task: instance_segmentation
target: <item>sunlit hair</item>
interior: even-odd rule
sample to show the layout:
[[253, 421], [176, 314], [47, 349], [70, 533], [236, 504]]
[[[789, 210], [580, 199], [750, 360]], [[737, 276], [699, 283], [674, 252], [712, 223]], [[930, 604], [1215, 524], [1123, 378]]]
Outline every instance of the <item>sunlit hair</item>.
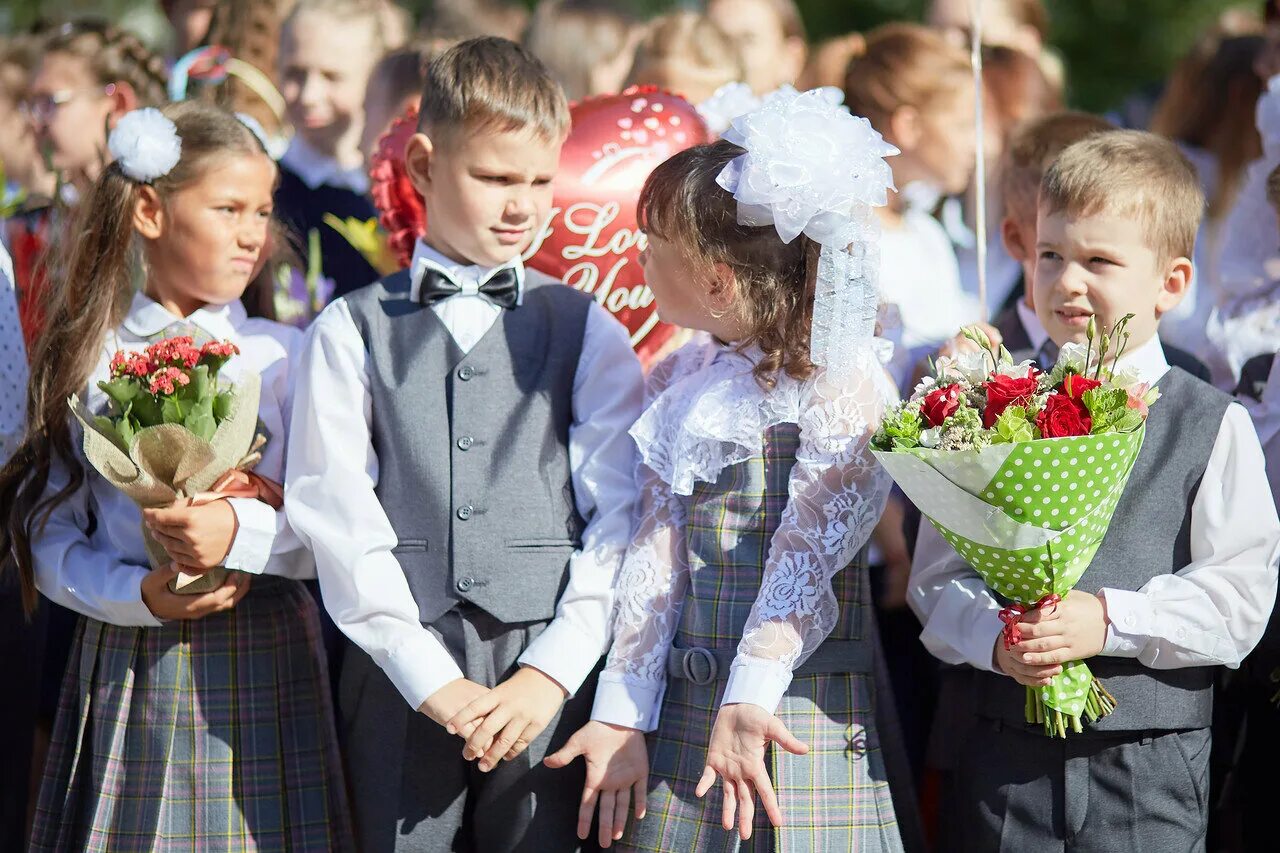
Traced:
[[546, 139], [559, 140], [567, 134], [569, 123], [568, 106], [563, 92], [544, 65], [520, 45], [503, 38], [483, 37], [459, 43], [426, 65], [419, 127], [425, 131], [440, 133], [457, 129], [505, 131], [533, 130]]
[[1000, 197], [1006, 213], [1019, 223], [1030, 222], [1034, 225], [1039, 189], [1046, 170], [1065, 148], [1095, 133], [1113, 130], [1115, 125], [1098, 116], [1081, 112], [1060, 112], [1031, 121], [1014, 131], [1003, 153], [999, 174]]
[[[107, 166], [77, 208], [69, 230], [56, 248], [46, 322], [32, 353], [27, 402], [27, 427], [22, 444], [0, 472], [0, 502], [5, 518], [0, 533], [0, 554], [12, 554], [27, 608], [36, 602], [32, 545], [52, 511], [83, 485], [85, 474], [74, 449], [66, 400], [73, 394], [82, 394], [99, 361], [104, 339], [124, 321], [133, 295], [135, 278], [141, 273], [133, 222], [140, 184], [126, 176], [117, 162]], [[164, 106], [161, 111], [172, 121], [181, 140], [181, 159], [169, 173], [148, 184], [163, 199], [193, 182], [229, 156], [267, 156], [261, 142], [242, 122], [223, 109], [194, 100]], [[44, 495], [54, 466], [68, 472], [66, 484], [52, 495]]]
[[746, 331], [738, 343], [740, 350], [756, 345], [764, 354], [753, 373], [764, 388], [773, 387], [780, 371], [802, 380], [814, 371], [809, 356], [814, 278], [820, 247], [802, 234], [790, 243], [783, 243], [774, 228], [739, 224], [736, 199], [716, 183], [716, 178], [729, 162], [745, 151], [738, 146], [723, 140], [680, 151], [654, 169], [645, 184], [638, 202], [638, 218], [643, 231], [676, 246], [691, 264], [709, 267], [722, 262], [733, 272], [735, 283], [735, 309]]
[[1047, 170], [1039, 191], [1040, 210], [1080, 216], [1103, 214], [1135, 218], [1142, 223], [1149, 247], [1155, 251], [1161, 262], [1193, 255], [1196, 236], [1206, 204], [1194, 167], [1170, 140], [1144, 131], [1119, 130], [1091, 135], [1067, 147]]

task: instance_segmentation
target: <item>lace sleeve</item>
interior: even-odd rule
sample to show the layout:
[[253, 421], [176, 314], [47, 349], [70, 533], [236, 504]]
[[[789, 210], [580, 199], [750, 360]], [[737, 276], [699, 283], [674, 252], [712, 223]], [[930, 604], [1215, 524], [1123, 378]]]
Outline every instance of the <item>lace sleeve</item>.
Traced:
[[833, 576], [846, 566], [867, 540], [884, 507], [891, 481], [870, 453], [870, 440], [887, 402], [893, 393], [871, 356], [849, 379], [837, 382], [822, 373], [809, 384], [799, 417], [800, 445], [790, 481], [789, 500], [771, 544], [759, 595], [747, 620], [724, 699], [725, 703], [749, 701], [773, 711], [790, 681], [792, 671], [819, 646], [835, 626], [840, 611], [831, 583]]
[[[666, 658], [679, 620], [682, 603], [688, 587], [688, 569], [684, 536], [685, 511], [681, 501], [652, 469], [642, 461], [637, 466], [636, 478], [639, 495], [631, 543], [624, 558], [617, 586], [612, 623], [614, 638], [605, 669], [601, 672], [592, 719], [650, 731], [655, 726], [666, 681]], [[647, 383], [647, 397], [651, 402], [681, 369], [679, 352], [655, 368]]]

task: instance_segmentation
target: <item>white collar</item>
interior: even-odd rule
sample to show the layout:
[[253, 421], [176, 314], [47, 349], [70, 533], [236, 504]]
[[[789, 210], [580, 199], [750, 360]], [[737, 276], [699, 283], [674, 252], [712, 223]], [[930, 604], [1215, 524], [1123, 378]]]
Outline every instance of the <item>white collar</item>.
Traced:
[[471, 286], [477, 287], [500, 269], [510, 268], [515, 271], [517, 278], [517, 305], [522, 304], [525, 287], [525, 270], [519, 253], [506, 263], [493, 267], [459, 263], [448, 258], [420, 239], [416, 242], [413, 256], [409, 267], [411, 280], [409, 297], [411, 301], [418, 302], [423, 271], [428, 268], [436, 270], [464, 289], [463, 293], [449, 299], [479, 295], [466, 290]]
[[239, 300], [218, 306], [207, 305], [185, 318], [177, 316], [141, 292], [135, 294], [129, 311], [123, 323], [124, 328], [141, 339], [148, 339], [175, 325], [196, 326], [216, 340], [234, 339], [238, 329], [247, 318], [247, 312]]
[[1027, 305], [1025, 299], [1019, 299], [1016, 303], [1016, 311], [1027, 335], [1031, 349], [1035, 352], [1039, 352], [1049, 337], [1047, 331], [1032, 308]]
[[1136, 348], [1127, 351], [1115, 364], [1115, 372], [1131, 370], [1136, 372], [1141, 382], [1155, 384], [1169, 371], [1169, 365], [1158, 335], [1153, 335], [1150, 340]]
[[370, 180], [363, 166], [343, 169], [334, 158], [320, 153], [303, 140], [300, 135], [295, 135], [281, 159], [281, 164], [293, 172], [312, 190], [325, 186], [345, 189], [360, 195], [366, 194], [370, 188]]

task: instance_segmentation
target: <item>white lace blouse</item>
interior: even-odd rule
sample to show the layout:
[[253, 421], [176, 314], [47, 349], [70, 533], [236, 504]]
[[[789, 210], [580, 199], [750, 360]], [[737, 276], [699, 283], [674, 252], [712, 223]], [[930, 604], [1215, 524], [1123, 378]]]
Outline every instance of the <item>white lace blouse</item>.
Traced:
[[840, 610], [830, 581], [865, 544], [882, 511], [890, 482], [870, 453], [869, 442], [884, 409], [897, 394], [872, 349], [844, 382], [820, 371], [805, 382], [782, 376], [773, 392], [763, 392], [751, 373], [756, 357], [713, 342], [693, 342], [654, 368], [648, 380], [647, 409], [631, 430], [639, 449], [637, 522], [620, 576], [613, 619], [614, 642], [600, 680], [592, 716], [597, 720], [648, 731], [656, 727], [666, 680], [666, 662], [689, 584], [690, 569], [684, 535], [685, 503], [696, 481], [715, 482], [724, 468], [762, 454], [765, 430], [785, 422], [800, 426], [800, 443], [790, 477], [789, 500], [773, 537], [760, 589], [737, 650], [722, 703], [752, 702], [773, 713], [790, 683], [792, 671], [820, 645], [834, 627]]

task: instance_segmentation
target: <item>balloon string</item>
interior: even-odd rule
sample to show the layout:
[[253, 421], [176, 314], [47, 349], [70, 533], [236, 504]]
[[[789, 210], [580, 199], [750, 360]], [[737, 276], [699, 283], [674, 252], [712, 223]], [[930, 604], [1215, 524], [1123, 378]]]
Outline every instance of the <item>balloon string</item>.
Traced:
[[978, 286], [978, 298], [980, 305], [980, 317], [985, 321], [989, 319], [987, 301], [987, 216], [984, 109], [983, 65], [982, 54], [982, 0], [969, 0], [971, 21], [971, 64], [973, 72], [975, 95], [975, 121], [976, 143], [975, 147], [976, 221], [975, 233]]

